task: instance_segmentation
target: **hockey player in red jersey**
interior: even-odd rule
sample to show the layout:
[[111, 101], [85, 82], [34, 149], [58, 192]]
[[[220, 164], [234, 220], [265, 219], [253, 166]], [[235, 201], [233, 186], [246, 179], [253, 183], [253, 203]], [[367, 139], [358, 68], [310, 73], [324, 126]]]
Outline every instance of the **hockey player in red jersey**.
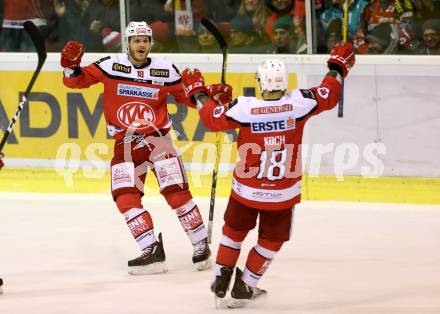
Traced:
[[[231, 293], [230, 307], [240, 307], [260, 296], [265, 295], [266, 291], [256, 287], [259, 281], [284, 243], [290, 239], [294, 207], [300, 201], [301, 189], [301, 171], [300, 148], [304, 126], [309, 118], [337, 105], [341, 89], [341, 77], [345, 77], [356, 61], [351, 44], [335, 46], [328, 61], [329, 71], [320, 86], [307, 89], [295, 89], [287, 93], [288, 77], [287, 68], [282, 61], [275, 59], [268, 59], [258, 66], [256, 77], [263, 100], [252, 97], [239, 97], [229, 104], [228, 108], [212, 100], [204, 85], [204, 80], [199, 70], [192, 71], [185, 69], [182, 74], [182, 82], [188, 96], [196, 103], [202, 120], [209, 129], [219, 131], [239, 129], [238, 141], [237, 145], [240, 159], [234, 170], [231, 195], [224, 216], [225, 221], [216, 260], [215, 277], [210, 289], [217, 297], [224, 298], [240, 253], [242, 243], [250, 230], [254, 229], [259, 216], [258, 242], [250, 251], [243, 271], [236, 267], [235, 281]], [[217, 90], [224, 99], [226, 88]]]
[[161, 193], [178, 217], [184, 230], [192, 243], [194, 249], [192, 260], [199, 271], [210, 267], [210, 252], [207, 241], [207, 232], [197, 205], [193, 201], [188, 185], [183, 163], [168, 133], [172, 123], [167, 112], [167, 95], [173, 96], [177, 103], [195, 108], [192, 102], [188, 100], [182, 87], [180, 73], [174, 64], [159, 58], [148, 56], [153, 43], [153, 32], [146, 22], [130, 22], [126, 28], [125, 35], [127, 42], [127, 53], [103, 58], [96, 62], [84, 67], [80, 67], [81, 58], [84, 52], [83, 44], [73, 41], [68, 42], [61, 52], [61, 64], [64, 69], [63, 83], [69, 88], [85, 88], [97, 83], [104, 83], [103, 110], [109, 134], [115, 139], [114, 153], [111, 163], [111, 185], [113, 198], [140, 248], [144, 252], [138, 257], [128, 262], [130, 275], [157, 273], [167, 271], [161, 234], [156, 238], [151, 217], [148, 210], [142, 206], [141, 201], [147, 168], [153, 171], [157, 179]]

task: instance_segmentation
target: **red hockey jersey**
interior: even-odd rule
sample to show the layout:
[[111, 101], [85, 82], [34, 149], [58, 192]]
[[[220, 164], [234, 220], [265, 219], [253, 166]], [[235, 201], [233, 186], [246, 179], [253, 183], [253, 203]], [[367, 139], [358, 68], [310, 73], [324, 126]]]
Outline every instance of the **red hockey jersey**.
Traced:
[[190, 107], [194, 107], [184, 93], [179, 72], [175, 65], [167, 61], [155, 57], [149, 58], [146, 66], [142, 68], [135, 68], [128, 58], [127, 53], [113, 56], [109, 56], [85, 67], [81, 67], [81, 74], [72, 78], [64, 76], [63, 81], [66, 86], [72, 88], [85, 88], [100, 82], [104, 84], [103, 103], [103, 112], [108, 125], [109, 134], [113, 136], [131, 128], [137, 133], [148, 134], [161, 129], [171, 128], [171, 121], [168, 114], [167, 105], [167, 96], [172, 94], [176, 102]]
[[290, 208], [300, 201], [302, 168], [300, 155], [303, 131], [306, 121], [312, 116], [335, 107], [339, 101], [340, 89], [340, 82], [334, 77], [326, 76], [320, 86], [309, 89], [295, 89], [278, 100], [260, 100], [254, 97], [239, 97], [230, 105], [228, 109], [213, 102], [206, 103], [200, 111], [201, 119], [210, 130], [221, 131], [239, 128], [237, 147], [240, 159], [234, 169], [231, 197], [248, 206], [266, 210], [277, 210]]

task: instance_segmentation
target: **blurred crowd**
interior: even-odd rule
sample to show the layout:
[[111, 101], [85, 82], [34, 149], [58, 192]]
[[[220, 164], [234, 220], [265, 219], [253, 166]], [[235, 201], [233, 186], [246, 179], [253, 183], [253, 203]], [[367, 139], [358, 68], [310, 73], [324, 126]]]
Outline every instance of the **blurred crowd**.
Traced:
[[[359, 54], [421, 54], [440, 55], [440, 0], [349, 0], [348, 15], [348, 41], [352, 42]], [[318, 52], [328, 52], [329, 47], [342, 39], [343, 7], [344, 0], [316, 0], [316, 15], [318, 22]]]
[[[217, 24], [229, 43], [231, 53], [300, 54], [307, 52], [305, 23], [306, 19], [304, 0], [126, 0], [128, 20], [147, 21], [153, 30], [155, 41], [153, 52], [217, 53], [219, 49], [214, 37], [199, 23], [203, 17], [209, 18]], [[88, 52], [121, 52], [121, 42], [119, 0], [0, 0], [0, 16], [1, 20], [0, 51], [7, 52], [24, 52], [33, 50], [33, 46], [22, 27], [24, 20], [32, 20], [41, 30], [45, 38], [48, 51], [60, 51], [67, 41], [72, 39], [84, 43]], [[440, 0], [348, 0], [348, 41], [353, 43], [359, 54], [440, 54]], [[315, 14], [312, 26], [316, 32], [313, 51], [319, 53], [328, 53], [336, 42], [342, 41], [343, 7], [345, 0], [312, 0]]]

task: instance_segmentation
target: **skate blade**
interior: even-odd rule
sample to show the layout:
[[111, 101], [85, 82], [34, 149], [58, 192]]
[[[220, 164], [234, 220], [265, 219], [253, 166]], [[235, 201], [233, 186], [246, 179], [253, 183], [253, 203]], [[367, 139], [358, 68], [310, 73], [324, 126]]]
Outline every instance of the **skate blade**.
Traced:
[[218, 309], [226, 309], [228, 306], [228, 300], [223, 298], [217, 297], [215, 294], [214, 296], [215, 304], [215, 308]]
[[210, 269], [212, 266], [211, 258], [208, 258], [207, 260], [199, 262], [194, 264], [196, 268], [198, 271], [202, 271], [208, 269]]
[[227, 306], [227, 307], [232, 309], [233, 308], [242, 308], [244, 307], [251, 302], [250, 300], [246, 300], [238, 299], [231, 298], [228, 303]]
[[237, 299], [231, 298], [228, 303], [227, 307], [232, 309], [233, 308], [253, 307], [254, 306], [258, 307], [265, 303], [267, 299], [267, 293], [262, 293], [251, 300], [245, 299]]
[[141, 266], [133, 266], [129, 267], [128, 273], [131, 275], [144, 275], [155, 274], [164, 273], [168, 271], [168, 269], [165, 263], [166, 262], [158, 262], [149, 265]]

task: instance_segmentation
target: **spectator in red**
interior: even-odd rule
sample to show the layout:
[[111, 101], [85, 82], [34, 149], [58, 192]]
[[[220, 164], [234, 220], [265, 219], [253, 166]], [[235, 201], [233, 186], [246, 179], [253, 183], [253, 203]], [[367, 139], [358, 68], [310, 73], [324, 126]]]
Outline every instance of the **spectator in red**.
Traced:
[[267, 35], [268, 35], [272, 42], [274, 42], [273, 32], [273, 25], [279, 16], [288, 15], [292, 16], [296, 34], [300, 38], [305, 38], [305, 5], [304, 0], [266, 0], [266, 5], [272, 10], [272, 14], [269, 17], [266, 23], [265, 27], [265, 31]]
[[365, 8], [360, 23], [358, 32], [364, 35], [378, 25], [378, 24], [387, 23], [396, 30], [399, 23], [400, 18], [395, 5], [395, 0], [372, 0]]
[[[390, 27], [394, 37], [399, 38], [399, 29], [400, 17], [395, 5], [395, 0], [372, 0], [365, 8], [362, 14], [357, 32], [353, 39], [354, 45], [358, 53], [363, 54], [365, 53], [368, 46], [367, 34], [371, 33], [374, 28], [380, 24], [386, 24]], [[373, 51], [377, 48], [376, 46]], [[395, 50], [394, 48], [390, 50]]]
[[36, 50], [29, 36], [24, 32], [23, 23], [27, 20], [31, 21], [42, 30], [44, 35], [46, 35], [48, 22], [48, 18], [50, 11], [50, 5], [49, 1], [39, 0], [22, 0], [18, 1], [14, 0], [4, 0], [0, 2], [3, 3], [3, 16], [2, 31], [0, 35], [0, 51], [9, 52], [31, 52]]

